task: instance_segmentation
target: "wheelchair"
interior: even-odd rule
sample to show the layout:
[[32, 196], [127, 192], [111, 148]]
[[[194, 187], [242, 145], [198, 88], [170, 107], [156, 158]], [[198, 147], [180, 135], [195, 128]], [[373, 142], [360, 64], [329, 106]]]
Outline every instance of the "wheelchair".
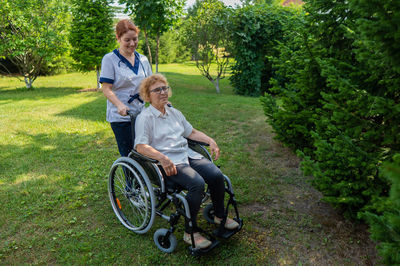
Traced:
[[[169, 222], [169, 229], [162, 228], [155, 231], [153, 238], [157, 248], [164, 252], [169, 253], [173, 252], [177, 246], [177, 240], [173, 233], [180, 217], [183, 217], [189, 221], [189, 226], [192, 226], [191, 217], [188, 203], [185, 198], [185, 192], [179, 187], [170, 183], [165, 179], [160, 170], [156, 160], [147, 157], [137, 152], [133, 149], [127, 157], [121, 157], [116, 160], [111, 167], [109, 175], [108, 190], [113, 211], [121, 223], [127, 228], [138, 234], [144, 234], [150, 230], [157, 215]], [[193, 230], [191, 233], [191, 240], [192, 244], [189, 247], [189, 253], [195, 256], [204, 254], [215, 248], [221, 242], [217, 239], [228, 239], [243, 228], [243, 221], [239, 216], [237, 205], [235, 198], [233, 188], [230, 179], [224, 175], [225, 181], [225, 191], [229, 196], [226, 205], [224, 217], [212, 234], [205, 231], [200, 228], [195, 228], [200, 232], [206, 235], [212, 243], [209, 247], [204, 249], [196, 248], [194, 243]], [[206, 205], [203, 209], [203, 215], [208, 223], [214, 224], [214, 212], [212, 203], [208, 203], [210, 196], [208, 189], [203, 193], [202, 206]], [[191, 149], [201, 154], [206, 158], [212, 161], [210, 154], [206, 148], [207, 144], [188, 139], [188, 144]], [[230, 206], [233, 206], [236, 217], [232, 218], [239, 223], [239, 227], [234, 230], [227, 230], [224, 226]], [[136, 118], [136, 114], [129, 112], [132, 123], [132, 136], [134, 140], [134, 126]], [[166, 209], [172, 203], [175, 208]]]

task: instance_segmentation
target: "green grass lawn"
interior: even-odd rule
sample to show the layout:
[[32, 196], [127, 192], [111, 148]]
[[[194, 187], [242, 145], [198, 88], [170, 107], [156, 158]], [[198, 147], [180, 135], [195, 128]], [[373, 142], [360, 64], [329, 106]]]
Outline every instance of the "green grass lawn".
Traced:
[[[124, 228], [114, 215], [107, 195], [107, 179], [110, 166], [119, 156], [112, 131], [105, 119], [106, 101], [101, 92], [79, 92], [79, 90], [95, 87], [95, 73], [83, 74], [75, 73], [39, 78], [34, 82], [35, 90], [27, 92], [23, 83], [14, 78], [0, 76], [0, 263], [5, 265], [16, 264], [135, 264], [145, 265], [162, 264], [264, 265], [307, 264], [319, 265], [324, 264], [351, 265], [377, 263], [374, 245], [369, 241], [364, 227], [351, 225], [327, 205], [321, 202], [319, 193], [310, 187], [299, 169], [299, 159], [290, 151], [276, 142], [263, 114], [259, 99], [234, 95], [227, 79], [221, 82], [221, 94], [217, 95], [212, 84], [200, 75], [193, 64], [160, 65], [159, 71], [166, 75], [173, 90], [171, 101], [175, 107], [181, 110], [194, 127], [203, 131], [214, 138], [220, 146], [222, 153], [218, 162], [223, 172], [231, 178], [245, 226], [242, 231], [204, 257], [194, 258], [188, 254], [187, 247], [181, 239], [183, 234], [183, 223], [177, 228], [178, 248], [173, 254], [164, 254], [157, 249], [153, 241], [153, 234], [156, 229], [169, 226], [165, 220], [158, 218], [150, 231], [143, 235], [138, 235]], [[200, 215], [201, 223], [207, 230], [211, 228]]]

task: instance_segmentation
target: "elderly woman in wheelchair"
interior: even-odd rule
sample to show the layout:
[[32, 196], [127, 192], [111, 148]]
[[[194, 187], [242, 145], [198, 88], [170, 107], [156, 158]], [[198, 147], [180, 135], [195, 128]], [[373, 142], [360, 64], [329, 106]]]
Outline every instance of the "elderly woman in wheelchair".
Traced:
[[[121, 222], [130, 229], [140, 233], [149, 229], [153, 221], [143, 222], [149, 227], [142, 230], [135, 230], [126, 225], [130, 223], [124, 214], [121, 215], [121, 203], [117, 196], [118, 191], [116, 183], [120, 182], [119, 189], [123, 191], [121, 198], [130, 198], [128, 204], [133, 205], [132, 210], [141, 217], [148, 216], [145, 212], [151, 212], [156, 208], [156, 214], [170, 221], [172, 228], [155, 234], [154, 239], [158, 247], [165, 252], [172, 252], [176, 245], [176, 240], [172, 234], [176, 222], [180, 215], [185, 216], [185, 229], [183, 241], [191, 245], [192, 254], [203, 253], [213, 248], [218, 244], [217, 240], [197, 226], [197, 216], [205, 194], [205, 184], [207, 184], [212, 203], [205, 208], [204, 213], [207, 221], [219, 225], [218, 229], [213, 232], [216, 236], [227, 238], [241, 229], [242, 221], [239, 216], [230, 180], [212, 162], [212, 155], [216, 161], [221, 153], [216, 142], [204, 133], [193, 128], [180, 111], [168, 105], [168, 99], [171, 95], [171, 90], [165, 77], [159, 74], [154, 74], [143, 80], [140, 86], [140, 95], [143, 100], [151, 104], [136, 117], [135, 126], [135, 135], [134, 148], [129, 157], [115, 162], [111, 170], [109, 183], [110, 197], [114, 210]], [[174, 202], [178, 209], [176, 213], [168, 217], [162, 212], [170, 202]], [[234, 206], [237, 216], [233, 219], [227, 217], [229, 204]], [[225, 191], [230, 195], [226, 209], [224, 205]], [[157, 194], [158, 204], [151, 202], [154, 192]], [[115, 178], [118, 166], [119, 165], [121, 177]], [[207, 151], [203, 145], [209, 146], [211, 156]], [[151, 183], [155, 183], [159, 188], [154, 188]], [[163, 205], [163, 200], [167, 198], [167, 203]], [[188, 192], [182, 194], [181, 189]], [[172, 191], [172, 195], [167, 193]]]

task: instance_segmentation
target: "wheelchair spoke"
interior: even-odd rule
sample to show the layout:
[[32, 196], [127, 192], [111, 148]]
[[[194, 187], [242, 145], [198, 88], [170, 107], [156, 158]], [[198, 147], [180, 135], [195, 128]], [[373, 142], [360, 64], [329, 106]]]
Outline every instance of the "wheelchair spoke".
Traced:
[[[124, 186], [123, 187], [122, 189], [119, 185], [118, 187], [123, 194], [123, 191], [125, 191], [125, 185], [124, 187], [125, 183], [124, 178], [125, 176], [122, 170], [119, 170], [122, 168], [118, 168], [116, 172], [116, 175], [115, 175], [118, 180], [118, 183]], [[117, 181], [116, 179], [115, 181]], [[123, 173], [120, 173], [121, 172]]]
[[144, 188], [141, 188], [141, 192], [136, 195], [135, 195], [131, 198], [130, 199], [130, 205], [134, 213], [138, 213], [143, 217], [147, 217], [148, 211], [148, 202]]
[[[131, 186], [130, 191], [125, 193], [125, 196], [128, 200], [128, 204], [130, 207], [133, 219], [135, 220], [134, 225], [140, 227], [147, 222], [148, 212], [148, 200], [146, 196], [146, 192], [145, 189], [137, 177], [137, 178], [132, 180], [135, 182], [132, 182]], [[120, 178], [120, 182], [122, 181]]]

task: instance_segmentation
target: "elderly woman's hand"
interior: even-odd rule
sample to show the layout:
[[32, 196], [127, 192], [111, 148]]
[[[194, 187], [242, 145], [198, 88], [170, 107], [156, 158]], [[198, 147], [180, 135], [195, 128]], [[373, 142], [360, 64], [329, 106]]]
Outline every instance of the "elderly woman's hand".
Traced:
[[218, 159], [220, 155], [220, 150], [216, 142], [212, 139], [211, 139], [209, 143], [210, 147], [211, 156], [215, 155], [214, 156], [214, 160], [218, 160]]
[[159, 160], [159, 161], [165, 172], [167, 176], [177, 175], [177, 171], [176, 167], [172, 161], [166, 156], [164, 156], [164, 158]]

